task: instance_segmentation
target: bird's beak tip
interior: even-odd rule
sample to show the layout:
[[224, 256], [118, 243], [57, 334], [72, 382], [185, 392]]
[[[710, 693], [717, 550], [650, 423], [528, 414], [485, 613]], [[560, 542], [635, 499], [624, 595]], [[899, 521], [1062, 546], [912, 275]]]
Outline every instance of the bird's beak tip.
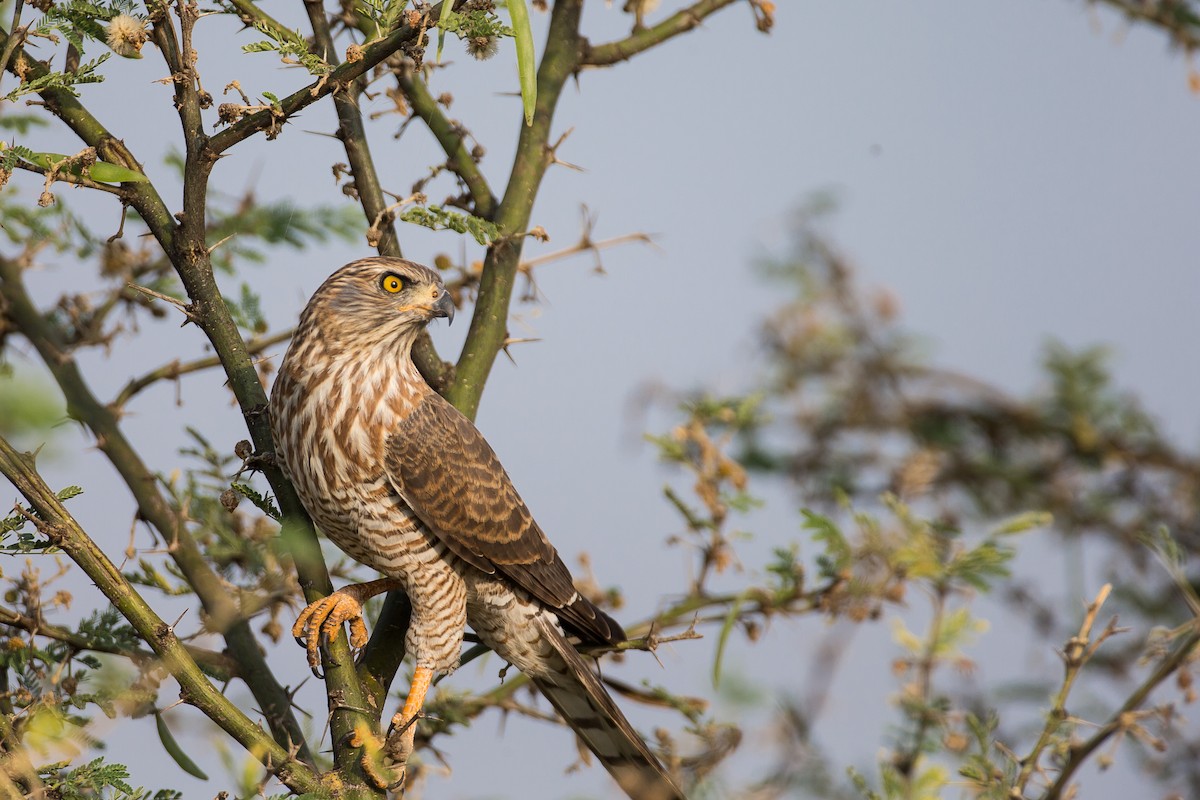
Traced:
[[454, 318], [456, 309], [451, 295], [447, 292], [443, 290], [432, 308], [435, 316], [446, 318], [448, 322], [448, 325], [452, 325]]

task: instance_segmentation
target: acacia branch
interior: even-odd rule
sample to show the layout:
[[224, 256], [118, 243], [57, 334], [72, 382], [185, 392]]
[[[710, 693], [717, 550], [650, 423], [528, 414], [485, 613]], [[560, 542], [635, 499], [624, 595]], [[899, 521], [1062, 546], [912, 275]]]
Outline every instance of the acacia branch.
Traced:
[[1194, 650], [1200, 642], [1200, 628], [1194, 619], [1190, 630], [1173, 652], [1161, 660], [1159, 665], [1097, 732], [1083, 743], [1070, 748], [1068, 757], [1057, 778], [1044, 795], [1044, 800], [1057, 800], [1068, 795], [1067, 790], [1070, 779], [1095, 750], [1116, 733], [1127, 728], [1129, 716], [1140, 708], [1151, 692], [1172, 675], [1192, 656]]
[[429, 91], [425, 82], [416, 74], [405, 72], [397, 75], [397, 84], [405, 96], [415, 115], [425, 123], [447, 156], [447, 165], [463, 182], [472, 198], [474, 215], [491, 220], [496, 211], [497, 201], [477, 162], [466, 145], [462, 129], [450, 121], [442, 112], [437, 101]]
[[7, 303], [7, 314], [38, 352], [65, 397], [69, 414], [87, 426], [95, 435], [97, 444], [129, 488], [137, 504], [139, 515], [153, 525], [168, 543], [170, 555], [196, 593], [214, 625], [221, 630], [234, 658], [242, 665], [241, 673], [278, 740], [299, 745], [301, 758], [312, 760], [301, 729], [292, 713], [289, 694], [275, 679], [253, 633], [224, 582], [213, 572], [183, 519], [159, 492], [157, 479], [125, 436], [115, 410], [98, 402], [54, 325], [37, 311], [24, 286], [18, 264], [0, 257], [0, 294]]
[[[358, 196], [368, 222], [378, 235], [377, 249], [381, 255], [398, 257], [402, 255], [392, 215], [386, 211], [388, 207], [371, 153], [358, 100], [361, 89], [360, 80], [337, 81], [338, 88], [333, 92], [333, 102], [339, 123], [336, 137], [343, 143]], [[334, 68], [340, 66], [322, 0], [304, 0], [304, 4], [314, 35], [313, 52]]]
[[181, 699], [202, 711], [264, 764], [278, 779], [295, 792], [323, 792], [322, 784], [314, 771], [273, 739], [210, 683], [170, 626], [157, 615], [72, 517], [37, 473], [31, 456], [19, 454], [4, 438], [0, 436], [0, 471], [28, 501], [37, 515], [35, 523], [52, 544], [62, 549], [90, 578], [152, 648], [181, 687]]
[[522, 125], [514, 163], [507, 187], [494, 219], [500, 229], [500, 237], [492, 243], [485, 258], [476, 305], [462, 353], [457, 364], [454, 382], [444, 395], [467, 416], [473, 418], [477, 413], [484, 386], [495, 359], [505, 342], [509, 309], [525, 233], [542, 179], [554, 156], [549, 144], [554, 112], [564, 84], [576, 72], [581, 42], [579, 28], [582, 0], [559, 0], [553, 8], [542, 61], [538, 68], [537, 99], [532, 125]]
[[[129, 381], [110, 404], [114, 408], [122, 408], [137, 394], [161, 380], [174, 380], [184, 375], [221, 366], [221, 359], [217, 356], [210, 356], [188, 362], [182, 362], [177, 359], [165, 364]], [[287, 341], [291, 338], [294, 328], [268, 336], [249, 339], [245, 345], [248, 353], [257, 355], [270, 346]]]
[[[63, 643], [80, 652], [88, 651], [117, 655], [136, 661], [157, 659], [156, 653], [138, 648], [125, 648], [109, 642], [103, 642], [73, 631], [46, 623], [4, 607], [0, 607], [0, 623]], [[232, 658], [222, 653], [188, 644], [182, 644], [188, 654], [206, 674], [220, 681], [226, 681], [240, 676], [241, 666]]]
[[629, 59], [674, 37], [688, 32], [700, 25], [704, 19], [724, 7], [739, 0], [701, 0], [691, 6], [680, 10], [656, 25], [636, 31], [627, 38], [609, 43], [593, 46], [583, 41], [578, 65], [599, 67], [610, 66]]
[[215, 157], [236, 144], [260, 132], [273, 129], [316, 101], [346, 86], [423, 34], [440, 12], [441, 3], [421, 15], [415, 27], [405, 23], [386, 36], [361, 48], [361, 59], [342, 64], [309, 85], [281, 99], [277, 107], [249, 114], [214, 136], [208, 141], [208, 151]]

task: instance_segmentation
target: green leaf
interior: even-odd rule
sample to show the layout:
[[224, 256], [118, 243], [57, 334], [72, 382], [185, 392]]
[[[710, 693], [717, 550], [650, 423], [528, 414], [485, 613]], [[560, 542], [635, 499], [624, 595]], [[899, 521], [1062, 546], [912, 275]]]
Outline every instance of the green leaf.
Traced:
[[852, 548], [836, 524], [827, 517], [803, 508], [801, 512], [804, 519], [801, 527], [812, 532], [814, 540], [823, 544], [826, 552], [817, 559], [822, 575], [832, 578], [837, 576], [850, 565], [853, 555]]
[[80, 164], [71, 162], [68, 155], [45, 152], [34, 152], [23, 148], [18, 152], [22, 159], [44, 169], [51, 170], [60, 165], [60, 170], [76, 176], [81, 176], [101, 183], [139, 183], [148, 182], [148, 178], [143, 174], [119, 165], [97, 160], [90, 167], [85, 167]]
[[442, 53], [447, 24], [450, 18], [454, 13], [454, 4], [452, 0], [444, 0], [438, 22], [438, 40], [436, 56], [437, 63], [441, 63]]
[[438, 205], [412, 207], [400, 214], [401, 221], [417, 224], [435, 230], [452, 230], [459, 233], [468, 233], [481, 245], [485, 246], [499, 236], [499, 229], [496, 224], [482, 218], [445, 210]]
[[1025, 532], [1032, 529], [1047, 527], [1053, 523], [1053, 517], [1050, 513], [1042, 511], [1031, 511], [1016, 515], [1004, 521], [992, 531], [992, 535], [997, 536], [1011, 535]]
[[202, 780], [208, 780], [208, 776], [190, 757], [180, 746], [167, 725], [161, 714], [156, 712], [154, 715], [159, 738], [168, 754], [174, 759], [180, 768], [190, 775]]
[[270, 496], [264, 496], [252, 487], [246, 484], [234, 482], [230, 484], [232, 489], [246, 498], [261, 511], [268, 516], [277, 521], [282, 520], [282, 514]]
[[24, 95], [42, 92], [51, 89], [63, 89], [76, 96], [75, 86], [88, 83], [97, 83], [104, 80], [103, 76], [95, 73], [96, 69], [112, 55], [107, 53], [92, 61], [80, 65], [75, 71], [69, 73], [51, 72], [21, 83], [3, 98], [11, 102]]
[[737, 621], [741, 609], [745, 600], [745, 595], [739, 595], [732, 604], [723, 622], [722, 628], [718, 637], [713, 667], [713, 684], [715, 688], [719, 685], [724, 652], [729, 637]]
[[517, 55], [517, 59], [525, 121], [528, 127], [532, 124], [536, 104], [537, 88], [536, 65], [533, 38], [526, 0], [508, 0], [508, 6], [513, 26]]

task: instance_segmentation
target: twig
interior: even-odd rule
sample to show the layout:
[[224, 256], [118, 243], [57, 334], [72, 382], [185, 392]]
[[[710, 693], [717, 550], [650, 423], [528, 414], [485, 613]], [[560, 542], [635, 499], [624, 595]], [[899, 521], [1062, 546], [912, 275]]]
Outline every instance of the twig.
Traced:
[[1194, 650], [1200, 642], [1200, 629], [1194, 619], [1190, 631], [1176, 649], [1159, 663], [1155, 670], [1130, 696], [1126, 701], [1094, 735], [1081, 744], [1071, 748], [1067, 760], [1056, 779], [1044, 796], [1044, 800], [1057, 800], [1067, 795], [1068, 783], [1073, 775], [1092, 753], [1114, 734], [1126, 728], [1128, 719], [1142, 704], [1153, 690], [1170, 676], [1192, 656]]
[[[173, 380], [183, 375], [221, 366], [221, 359], [217, 356], [210, 356], [189, 362], [172, 361], [129, 381], [110, 404], [113, 408], [120, 408], [127, 404], [130, 399], [148, 387], [161, 380]], [[270, 336], [252, 338], [246, 342], [247, 353], [257, 354], [271, 346], [289, 340], [293, 332], [293, 328]]]
[[1039, 765], [1042, 754], [1067, 718], [1066, 703], [1081, 669], [1096, 651], [1097, 647], [1111, 634], [1103, 634], [1095, 644], [1090, 641], [1091, 633], [1097, 614], [1111, 592], [1112, 584], [1105, 584], [1087, 607], [1084, 618], [1077, 634], [1069, 639], [1061, 655], [1064, 663], [1064, 678], [1054, 698], [1046, 722], [1032, 751], [1020, 761], [1021, 768], [1014, 784], [1014, 790], [1023, 794], [1026, 785]]
[[146, 296], [161, 300], [175, 306], [192, 322], [199, 322], [199, 318], [194, 312], [193, 305], [179, 298], [142, 286], [129, 282], [126, 286]]
[[610, 66], [629, 59], [636, 55], [679, 35], [694, 29], [707, 17], [724, 7], [739, 0], [702, 0], [689, 7], [682, 9], [656, 25], [636, 31], [625, 39], [594, 46], [584, 44], [579, 61], [581, 67], [589, 66], [596, 67]]
[[[24, 630], [30, 633], [65, 643], [77, 650], [99, 652], [122, 656], [135, 660], [157, 659], [156, 653], [138, 648], [123, 648], [110, 643], [97, 641], [72, 631], [45, 623], [4, 607], [0, 607], [0, 623]], [[236, 661], [224, 654], [191, 645], [183, 644], [189, 654], [206, 673], [219, 680], [225, 681], [238, 676], [240, 668]]]
[[653, 237], [649, 234], [639, 232], [617, 236], [602, 240], [595, 241], [590, 238], [590, 231], [586, 231], [577, 243], [568, 247], [522, 261], [518, 268], [521, 273], [528, 274], [535, 268], [551, 262], [568, 258], [574, 255], [586, 252], [592, 252], [598, 254], [603, 250], [631, 243], [654, 244]]

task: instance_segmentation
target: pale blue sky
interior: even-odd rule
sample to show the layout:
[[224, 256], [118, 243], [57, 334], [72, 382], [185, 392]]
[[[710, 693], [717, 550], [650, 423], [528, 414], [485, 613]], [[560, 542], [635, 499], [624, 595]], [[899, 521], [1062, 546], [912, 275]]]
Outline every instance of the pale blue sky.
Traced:
[[[656, 234], [659, 249], [628, 247], [605, 254], [606, 277], [590, 273], [588, 259], [549, 265], [537, 276], [544, 303], [517, 307], [513, 333], [542, 339], [498, 360], [478, 420], [526, 499], [568, 562], [587, 549], [600, 582], [624, 585], [631, 604], [621, 617], [634, 621], [652, 610], [683, 568], [680, 554], [659, 544], [681, 525], [659, 494], [667, 475], [630, 432], [630, 397], [648, 382], [739, 392], [753, 385], [756, 325], [782, 298], [754, 274], [754, 259], [784, 247], [790, 212], [813, 192], [832, 190], [841, 200], [831, 227], [865, 284], [887, 287], [901, 300], [905, 325], [926, 338], [932, 359], [1021, 393], [1036, 385], [1038, 350], [1049, 335], [1073, 344], [1112, 343], [1117, 374], [1188, 448], [1200, 435], [1196, 406], [1200, 230], [1199, 98], [1187, 91], [1187, 62], [1156, 33], [1133, 28], [1078, 1], [1005, 3], [780, 3], [774, 35], [757, 34], [747, 7], [731, 7], [688, 36], [611, 70], [587, 72], [565, 93], [554, 128], [575, 128], [559, 156], [586, 171], [552, 170], [532, 219], [553, 237], [533, 255], [574, 242], [582, 202], [598, 216], [597, 237], [644, 231]], [[429, 783], [427, 796], [551, 798], [615, 790], [598, 767], [561, 778], [575, 746], [563, 730], [490, 716], [447, 745], [455, 774]], [[306, 134], [333, 130], [325, 107], [304, 112], [275, 143], [256, 139], [217, 166], [214, 185], [237, 193], [251, 180], [262, 198], [339, 203], [327, 165], [345, 160], [335, 140]], [[834, 683], [816, 734], [841, 763], [867, 764], [884, 742], [872, 736], [893, 720], [890, 635], [882, 628], [857, 635], [877, 642], [855, 654]], [[451, 69], [434, 77], [432, 89], [455, 94], [452, 110], [489, 150], [484, 168], [497, 189], [504, 183], [520, 113], [510, 47], [485, 64], [471, 62], [450, 42]], [[178, 132], [159, 60], [149, 50], [144, 61], [113, 64], [111, 83], [84, 89], [84, 99], [164, 181], [163, 143]], [[208, 375], [184, 380], [184, 407], [171, 409], [174, 389], [164, 386], [138, 400], [129, 427], [163, 473], [177, 466], [178, 427], [191, 423], [228, 450], [243, 434], [238, 416]], [[268, 266], [245, 272], [279, 327], [290, 323], [308, 295], [332, 269], [367, 252], [360, 243], [276, 255]], [[731, 644], [730, 667], [772, 692], [796, 691], [824, 622], [775, 624], [760, 645]], [[125, 547], [132, 506], [96, 454], [48, 468], [52, 483], [82, 482], [90, 490], [71, 507], [114, 557]], [[290, 90], [306, 79], [257, 55], [264, 69], [251, 74], [220, 49], [254, 40], [223, 20], [201, 23], [201, 76], [214, 95], [235, 76], [249, 93]], [[417, 123], [395, 144], [393, 116], [372, 130], [383, 186], [403, 194], [439, 155]], [[148, 365], [202, 351], [198, 332], [168, 325], [136, 350], [117, 350], [95, 380], [105, 397]], [[711, 639], [662, 652], [665, 670], [636, 654], [621, 675], [646, 675], [683, 692], [710, 696]], [[783, 492], [761, 485], [769, 506], [752, 518], [751, 555], [800, 536], [793, 503]], [[1047, 648], [1012, 653], [995, 631], [979, 679], [993, 682], [1055, 665]], [[149, 726], [121, 722], [110, 739], [113, 758], [144, 736], [154, 757], [135, 762], [135, 782], [153, 786], [175, 778], [149, 763], [161, 760]], [[420, 261], [461, 248], [454, 236], [403, 228], [405, 255]], [[627, 31], [629, 18], [594, 1], [584, 17], [587, 35], [600, 42]], [[288, 641], [271, 657], [288, 683], [305, 677], [304, 655]], [[1046, 540], [1023, 559], [1061, 577]], [[299, 4], [268, 0], [267, 11], [300, 26]], [[453, 352], [467, 326], [433, 331], [444, 352]], [[75, 268], [64, 265], [37, 278], [46, 296]], [[454, 685], [485, 685], [475, 664], [453, 678]], [[212, 796], [224, 783], [185, 784], [188, 796]], [[743, 775], [755, 759], [753, 739], [733, 765]], [[200, 716], [181, 708], [169, 716], [180, 731]], [[117, 215], [110, 207], [91, 205], [100, 230]], [[55, 134], [42, 149], [74, 152], [71, 141]], [[635, 712], [635, 722], [650, 728], [662, 720]], [[1085, 796], [1107, 796], [1098, 782]], [[96, 602], [83, 588], [78, 603]]]

